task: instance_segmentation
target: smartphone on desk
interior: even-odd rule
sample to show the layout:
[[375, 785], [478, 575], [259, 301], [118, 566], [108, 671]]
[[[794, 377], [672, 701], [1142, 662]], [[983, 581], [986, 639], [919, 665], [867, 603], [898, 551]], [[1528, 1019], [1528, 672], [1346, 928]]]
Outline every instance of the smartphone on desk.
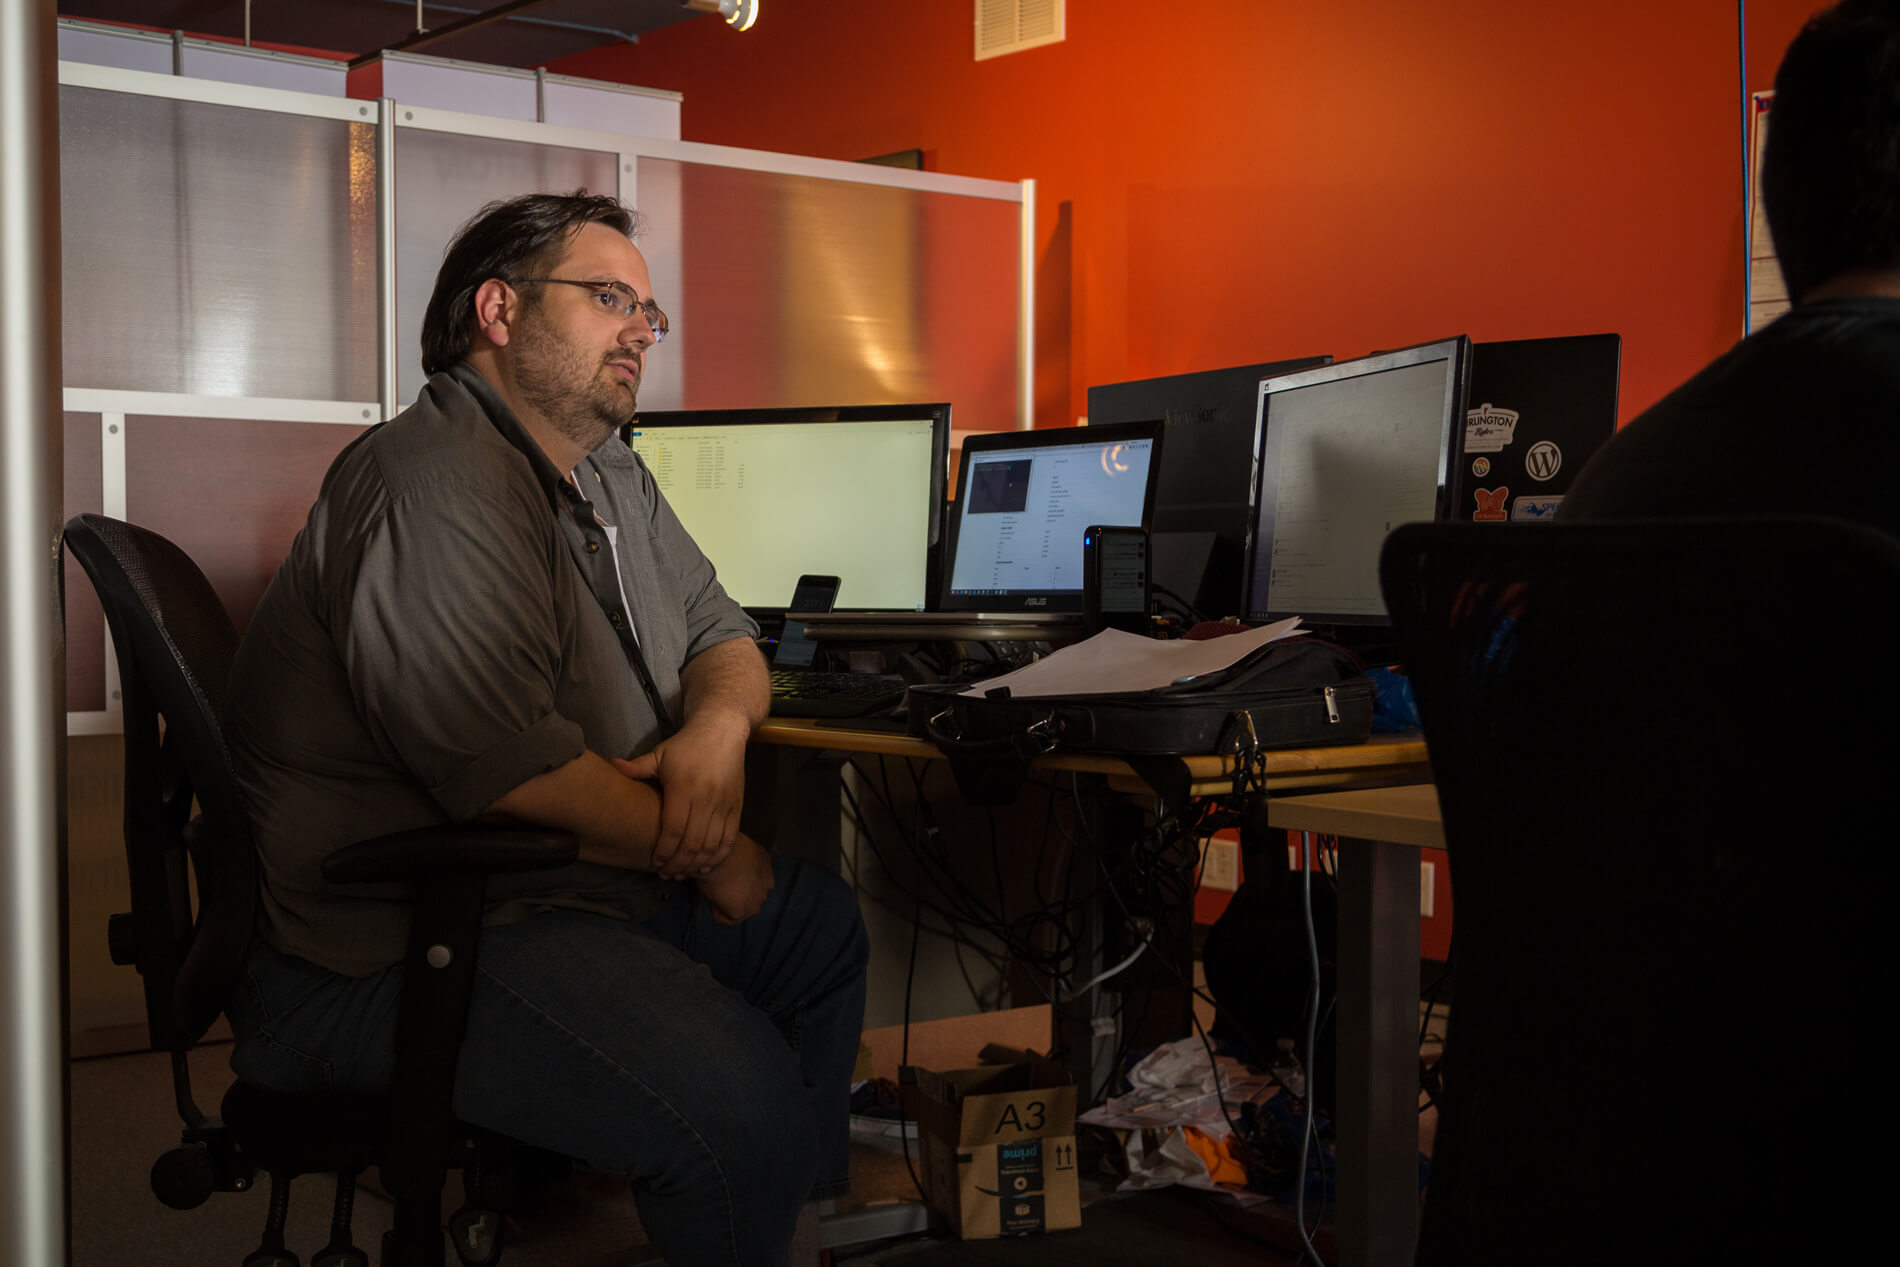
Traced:
[[1142, 527], [1093, 525], [1085, 529], [1083, 544], [1083, 607], [1085, 631], [1090, 636], [1108, 627], [1146, 635], [1151, 633], [1149, 615], [1151, 592], [1148, 531]]
[[810, 668], [816, 660], [817, 644], [807, 636], [807, 623], [793, 618], [794, 613], [803, 614], [829, 612], [834, 608], [840, 586], [840, 578], [836, 576], [806, 574], [801, 576], [797, 582], [773, 659], [773, 667]]

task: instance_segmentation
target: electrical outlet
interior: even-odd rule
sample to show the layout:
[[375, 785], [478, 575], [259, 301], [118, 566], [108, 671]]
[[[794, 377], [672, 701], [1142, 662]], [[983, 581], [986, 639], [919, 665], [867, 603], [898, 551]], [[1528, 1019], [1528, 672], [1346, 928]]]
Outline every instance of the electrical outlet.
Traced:
[[1201, 886], [1205, 888], [1231, 892], [1238, 888], [1238, 847], [1235, 841], [1216, 838], [1210, 838], [1203, 843], [1201, 874]]
[[1435, 881], [1435, 864], [1430, 861], [1421, 861], [1420, 866], [1420, 911], [1421, 917], [1430, 918], [1434, 913]]

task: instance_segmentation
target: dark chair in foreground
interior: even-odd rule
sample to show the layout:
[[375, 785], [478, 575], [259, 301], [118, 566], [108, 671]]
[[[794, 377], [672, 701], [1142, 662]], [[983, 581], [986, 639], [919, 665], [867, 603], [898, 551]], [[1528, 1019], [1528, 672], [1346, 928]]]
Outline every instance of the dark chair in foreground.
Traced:
[[111, 921], [113, 961], [137, 966], [143, 980], [152, 1045], [171, 1054], [183, 1140], [153, 1167], [153, 1189], [168, 1206], [191, 1209], [215, 1191], [246, 1191], [260, 1168], [271, 1176], [271, 1193], [262, 1248], [245, 1260], [252, 1267], [289, 1267], [282, 1235], [291, 1179], [306, 1172], [338, 1175], [332, 1236], [311, 1267], [352, 1267], [368, 1260], [351, 1245], [349, 1226], [356, 1174], [375, 1163], [396, 1205], [395, 1227], [383, 1240], [383, 1267], [436, 1267], [444, 1261], [440, 1198], [448, 1167], [463, 1166], [470, 1200], [453, 1221], [457, 1252], [466, 1262], [493, 1263], [501, 1251], [492, 1177], [465, 1163], [490, 1152], [452, 1119], [451, 1093], [473, 975], [486, 874], [563, 865], [578, 853], [572, 836], [550, 831], [444, 827], [347, 844], [324, 862], [333, 882], [408, 880], [415, 884], [415, 907], [398, 1028], [396, 1074], [390, 1096], [286, 1095], [236, 1083], [222, 1101], [222, 1118], [206, 1116], [193, 1102], [186, 1055], [221, 1012], [252, 939], [257, 900], [257, 866], [252, 831], [220, 729], [225, 685], [239, 639], [210, 585], [181, 549], [153, 533], [100, 516], [82, 514], [65, 525], [65, 546], [84, 568], [102, 602], [118, 659], [125, 732], [125, 839], [134, 910]]
[[1893, 950], [1896, 722], [1900, 720], [1900, 672], [1888, 652], [1900, 607], [1900, 542], [1874, 531], [1824, 519], [1527, 526], [1411, 525], [1391, 534], [1381, 563], [1385, 596], [1416, 693], [1442, 807], [1455, 900], [1454, 988], [1432, 1177], [1423, 1217], [1419, 1261], [1436, 1265], [1851, 1261], [1884, 1221], [1889, 1169], [1868, 1161], [1891, 1144], [1891, 1065], [1884, 1040]]

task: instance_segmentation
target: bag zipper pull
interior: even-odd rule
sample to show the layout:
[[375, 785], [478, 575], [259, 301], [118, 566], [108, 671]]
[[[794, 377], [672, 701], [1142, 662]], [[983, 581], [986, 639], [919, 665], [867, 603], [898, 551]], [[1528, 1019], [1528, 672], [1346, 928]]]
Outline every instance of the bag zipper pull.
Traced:
[[1328, 686], [1323, 689], [1324, 699], [1330, 724], [1338, 724], [1342, 719], [1337, 705], [1336, 688]]

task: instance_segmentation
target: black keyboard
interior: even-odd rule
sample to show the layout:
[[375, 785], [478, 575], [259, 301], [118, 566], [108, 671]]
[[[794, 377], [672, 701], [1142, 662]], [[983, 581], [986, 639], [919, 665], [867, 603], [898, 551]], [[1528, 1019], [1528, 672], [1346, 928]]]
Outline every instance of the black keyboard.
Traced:
[[902, 701], [906, 687], [905, 679], [897, 675], [844, 672], [775, 670], [771, 671], [771, 715], [786, 717], [854, 717], [887, 711]]

